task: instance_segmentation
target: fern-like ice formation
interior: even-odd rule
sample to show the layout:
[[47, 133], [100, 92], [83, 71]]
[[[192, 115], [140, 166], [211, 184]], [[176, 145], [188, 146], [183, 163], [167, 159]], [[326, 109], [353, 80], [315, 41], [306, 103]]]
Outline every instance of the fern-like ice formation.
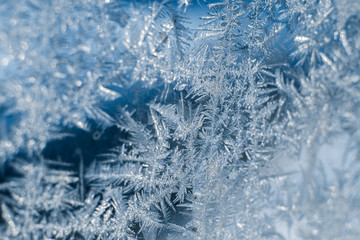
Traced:
[[[0, 162], [1, 166], [0, 201], [0, 235], [2, 239], [357, 239], [360, 232], [359, 156], [360, 86], [360, 4], [355, 0], [292, 0], [146, 1], [82, 0], [70, 1], [19, 0], [0, 2]], [[194, 9], [208, 12], [201, 18], [199, 26], [192, 22]]]

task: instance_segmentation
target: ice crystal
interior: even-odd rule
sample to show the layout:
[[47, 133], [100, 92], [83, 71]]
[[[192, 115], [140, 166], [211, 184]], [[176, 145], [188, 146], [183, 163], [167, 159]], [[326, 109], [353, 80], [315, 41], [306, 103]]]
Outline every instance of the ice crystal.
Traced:
[[[291, 0], [147, 1], [79, 0], [73, 1], [11, 0], [0, 2], [0, 181], [0, 236], [5, 239], [357, 239], [359, 232], [359, 167], [360, 17], [360, 4], [354, 0]], [[203, 16], [192, 16], [193, 11], [204, 9], [208, 11]], [[194, 17], [201, 17], [199, 25], [194, 21]]]

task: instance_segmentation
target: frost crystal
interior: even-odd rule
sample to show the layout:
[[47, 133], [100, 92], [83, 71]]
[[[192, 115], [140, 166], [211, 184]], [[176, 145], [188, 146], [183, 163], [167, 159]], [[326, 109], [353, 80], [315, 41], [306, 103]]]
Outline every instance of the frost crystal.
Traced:
[[[161, 1], [75, 0], [25, 0], [13, 1], [7, 0], [0, 3], [0, 233], [3, 239], [357, 239], [360, 233], [359, 149], [360, 109], [360, 4], [355, 0], [277, 0]], [[208, 13], [192, 15], [205, 9]]]

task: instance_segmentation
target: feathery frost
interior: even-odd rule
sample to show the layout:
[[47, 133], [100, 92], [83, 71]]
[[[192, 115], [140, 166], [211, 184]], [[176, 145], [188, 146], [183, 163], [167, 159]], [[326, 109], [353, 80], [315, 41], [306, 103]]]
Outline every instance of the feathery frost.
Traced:
[[[355, 0], [267, 0], [171, 1], [67, 0], [7, 0], [0, 3], [0, 227], [2, 239], [312, 239], [357, 239], [359, 235], [360, 197], [359, 185], [360, 103], [360, 4]], [[196, 26], [190, 13], [205, 8], [207, 12]]]

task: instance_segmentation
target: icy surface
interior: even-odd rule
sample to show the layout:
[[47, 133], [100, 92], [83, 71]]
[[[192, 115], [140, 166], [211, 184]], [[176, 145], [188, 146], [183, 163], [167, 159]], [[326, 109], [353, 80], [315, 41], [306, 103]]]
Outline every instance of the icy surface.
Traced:
[[2, 239], [292, 239], [358, 239], [360, 219], [360, 144], [360, 3], [356, 0], [295, 0], [153, 1], [83, 0], [6, 0], [0, 2], [0, 233]]

